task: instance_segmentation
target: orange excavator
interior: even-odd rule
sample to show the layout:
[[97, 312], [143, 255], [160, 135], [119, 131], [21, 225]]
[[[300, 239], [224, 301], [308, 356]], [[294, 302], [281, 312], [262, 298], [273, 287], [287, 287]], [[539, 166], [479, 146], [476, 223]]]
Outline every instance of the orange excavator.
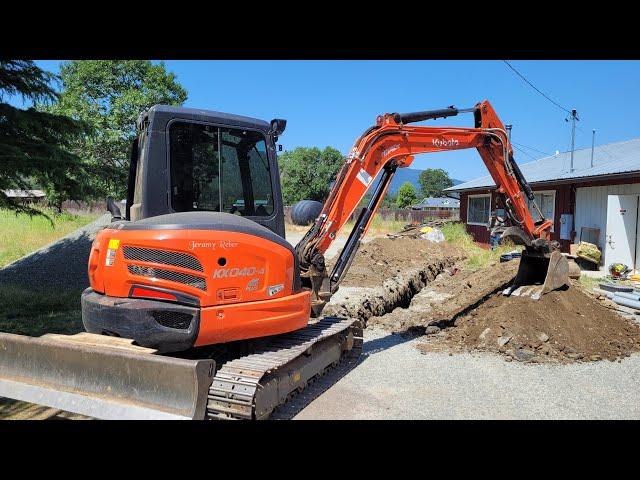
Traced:
[[[524, 246], [519, 272], [508, 293], [527, 293], [535, 297], [568, 283], [567, 262], [550, 238], [551, 220], [544, 219], [514, 158], [505, 129], [487, 100], [467, 109], [445, 109], [403, 114], [384, 114], [353, 144], [318, 218], [294, 249], [285, 239], [283, 210], [275, 143], [287, 124], [284, 120], [264, 121], [216, 112], [156, 105], [138, 119], [139, 135], [133, 144], [125, 215], [111, 202], [113, 222], [98, 234], [92, 246], [88, 269], [90, 286], [82, 295], [82, 319], [87, 332], [73, 336], [47, 335], [37, 338], [0, 333], [0, 395], [29, 401], [100, 418], [267, 418], [272, 411], [329, 369], [359, 356], [362, 346], [362, 326], [358, 320], [322, 316], [323, 308], [340, 285], [397, 169], [409, 166], [417, 154], [476, 147], [502, 195], [512, 224], [503, 235]], [[361, 212], [331, 272], [326, 271], [325, 253], [379, 175], [370, 200]], [[474, 114], [474, 128], [412, 126], [417, 122], [466, 113]], [[533, 204], [541, 220], [534, 221], [527, 204]]]

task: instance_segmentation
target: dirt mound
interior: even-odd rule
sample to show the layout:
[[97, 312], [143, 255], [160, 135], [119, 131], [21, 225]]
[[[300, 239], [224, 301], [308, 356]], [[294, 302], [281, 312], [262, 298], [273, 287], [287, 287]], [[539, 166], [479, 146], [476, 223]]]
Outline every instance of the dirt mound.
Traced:
[[540, 300], [534, 301], [526, 297], [505, 297], [499, 294], [494, 295], [474, 309], [455, 319], [455, 326], [444, 330], [431, 341], [420, 345], [420, 350], [488, 351], [506, 355], [508, 359], [530, 362], [554, 362], [567, 363], [579, 361], [615, 360], [640, 350], [640, 326], [620, 316], [583, 292], [577, 284], [562, 291], [554, 291], [542, 296]]
[[[461, 257], [462, 253], [458, 249], [444, 243], [437, 243], [418, 238], [385, 238], [381, 237], [362, 244], [351, 265], [342, 285], [360, 287], [375, 287], [383, 284], [384, 280], [391, 278], [410, 268], [428, 264], [437, 259], [453, 257]], [[335, 261], [331, 261], [327, 268], [330, 273]]]
[[506, 262], [489, 265], [481, 270], [471, 270], [463, 265], [445, 270], [411, 299], [411, 302], [407, 308], [398, 308], [383, 316], [371, 318], [370, 324], [378, 326], [392, 332], [401, 332], [416, 328], [423, 328], [434, 326], [430, 331], [435, 330], [437, 325], [445, 324], [452, 321], [459, 314], [482, 301], [497, 290], [505, 288], [514, 278], [518, 268], [518, 262]]

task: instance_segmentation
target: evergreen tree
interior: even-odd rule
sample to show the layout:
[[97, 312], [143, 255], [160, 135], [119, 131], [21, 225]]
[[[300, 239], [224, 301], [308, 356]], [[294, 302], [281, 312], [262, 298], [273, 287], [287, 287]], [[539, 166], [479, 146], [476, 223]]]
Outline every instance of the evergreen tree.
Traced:
[[18, 203], [6, 195], [5, 191], [11, 189], [30, 189], [37, 187], [44, 189], [50, 200], [59, 210], [64, 199], [80, 199], [89, 193], [86, 180], [89, 174], [81, 158], [70, 151], [71, 145], [88, 134], [89, 129], [86, 124], [64, 116], [36, 110], [33, 106], [26, 109], [17, 108], [5, 102], [8, 96], [20, 96], [24, 102], [45, 104], [56, 100], [57, 96], [51, 85], [56, 76], [42, 70], [29, 60], [0, 60], [0, 207], [32, 214], [39, 214], [40, 212], [28, 206]]

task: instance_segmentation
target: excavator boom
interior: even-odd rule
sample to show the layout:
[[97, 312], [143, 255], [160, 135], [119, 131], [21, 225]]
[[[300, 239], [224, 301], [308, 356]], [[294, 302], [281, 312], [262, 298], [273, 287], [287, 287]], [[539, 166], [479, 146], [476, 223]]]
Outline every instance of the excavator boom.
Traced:
[[[533, 250], [549, 254], [550, 230], [554, 222], [545, 219], [535, 201], [533, 193], [515, 161], [505, 128], [489, 102], [485, 100], [468, 109], [447, 108], [438, 110], [400, 114], [395, 113], [378, 116], [376, 123], [357, 139], [340, 171], [318, 218], [296, 248], [305, 281], [312, 291], [312, 308], [314, 315], [319, 316], [323, 307], [337, 289], [355, 254], [362, 238], [366, 233], [396, 170], [410, 166], [417, 154], [476, 148], [496, 185], [498, 193], [505, 196], [507, 209], [514, 226], [510, 231], [509, 237]], [[347, 241], [330, 274], [326, 272], [324, 254], [355, 210], [372, 183], [380, 173], [380, 179], [367, 206], [363, 208]], [[411, 123], [432, 119], [454, 116], [461, 113], [473, 113], [475, 121], [474, 128], [412, 126]], [[532, 204], [542, 220], [535, 223], [527, 203]], [[522, 275], [518, 279], [527, 281]]]

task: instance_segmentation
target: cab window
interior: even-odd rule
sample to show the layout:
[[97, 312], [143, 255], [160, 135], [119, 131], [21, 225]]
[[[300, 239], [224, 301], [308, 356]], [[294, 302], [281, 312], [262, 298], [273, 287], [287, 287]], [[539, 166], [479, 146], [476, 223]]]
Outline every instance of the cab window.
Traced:
[[187, 122], [173, 122], [170, 127], [170, 142], [171, 198], [172, 208], [176, 211], [217, 211], [246, 216], [270, 216], [274, 210], [272, 189], [266, 142], [263, 134], [250, 130], [218, 127]]

